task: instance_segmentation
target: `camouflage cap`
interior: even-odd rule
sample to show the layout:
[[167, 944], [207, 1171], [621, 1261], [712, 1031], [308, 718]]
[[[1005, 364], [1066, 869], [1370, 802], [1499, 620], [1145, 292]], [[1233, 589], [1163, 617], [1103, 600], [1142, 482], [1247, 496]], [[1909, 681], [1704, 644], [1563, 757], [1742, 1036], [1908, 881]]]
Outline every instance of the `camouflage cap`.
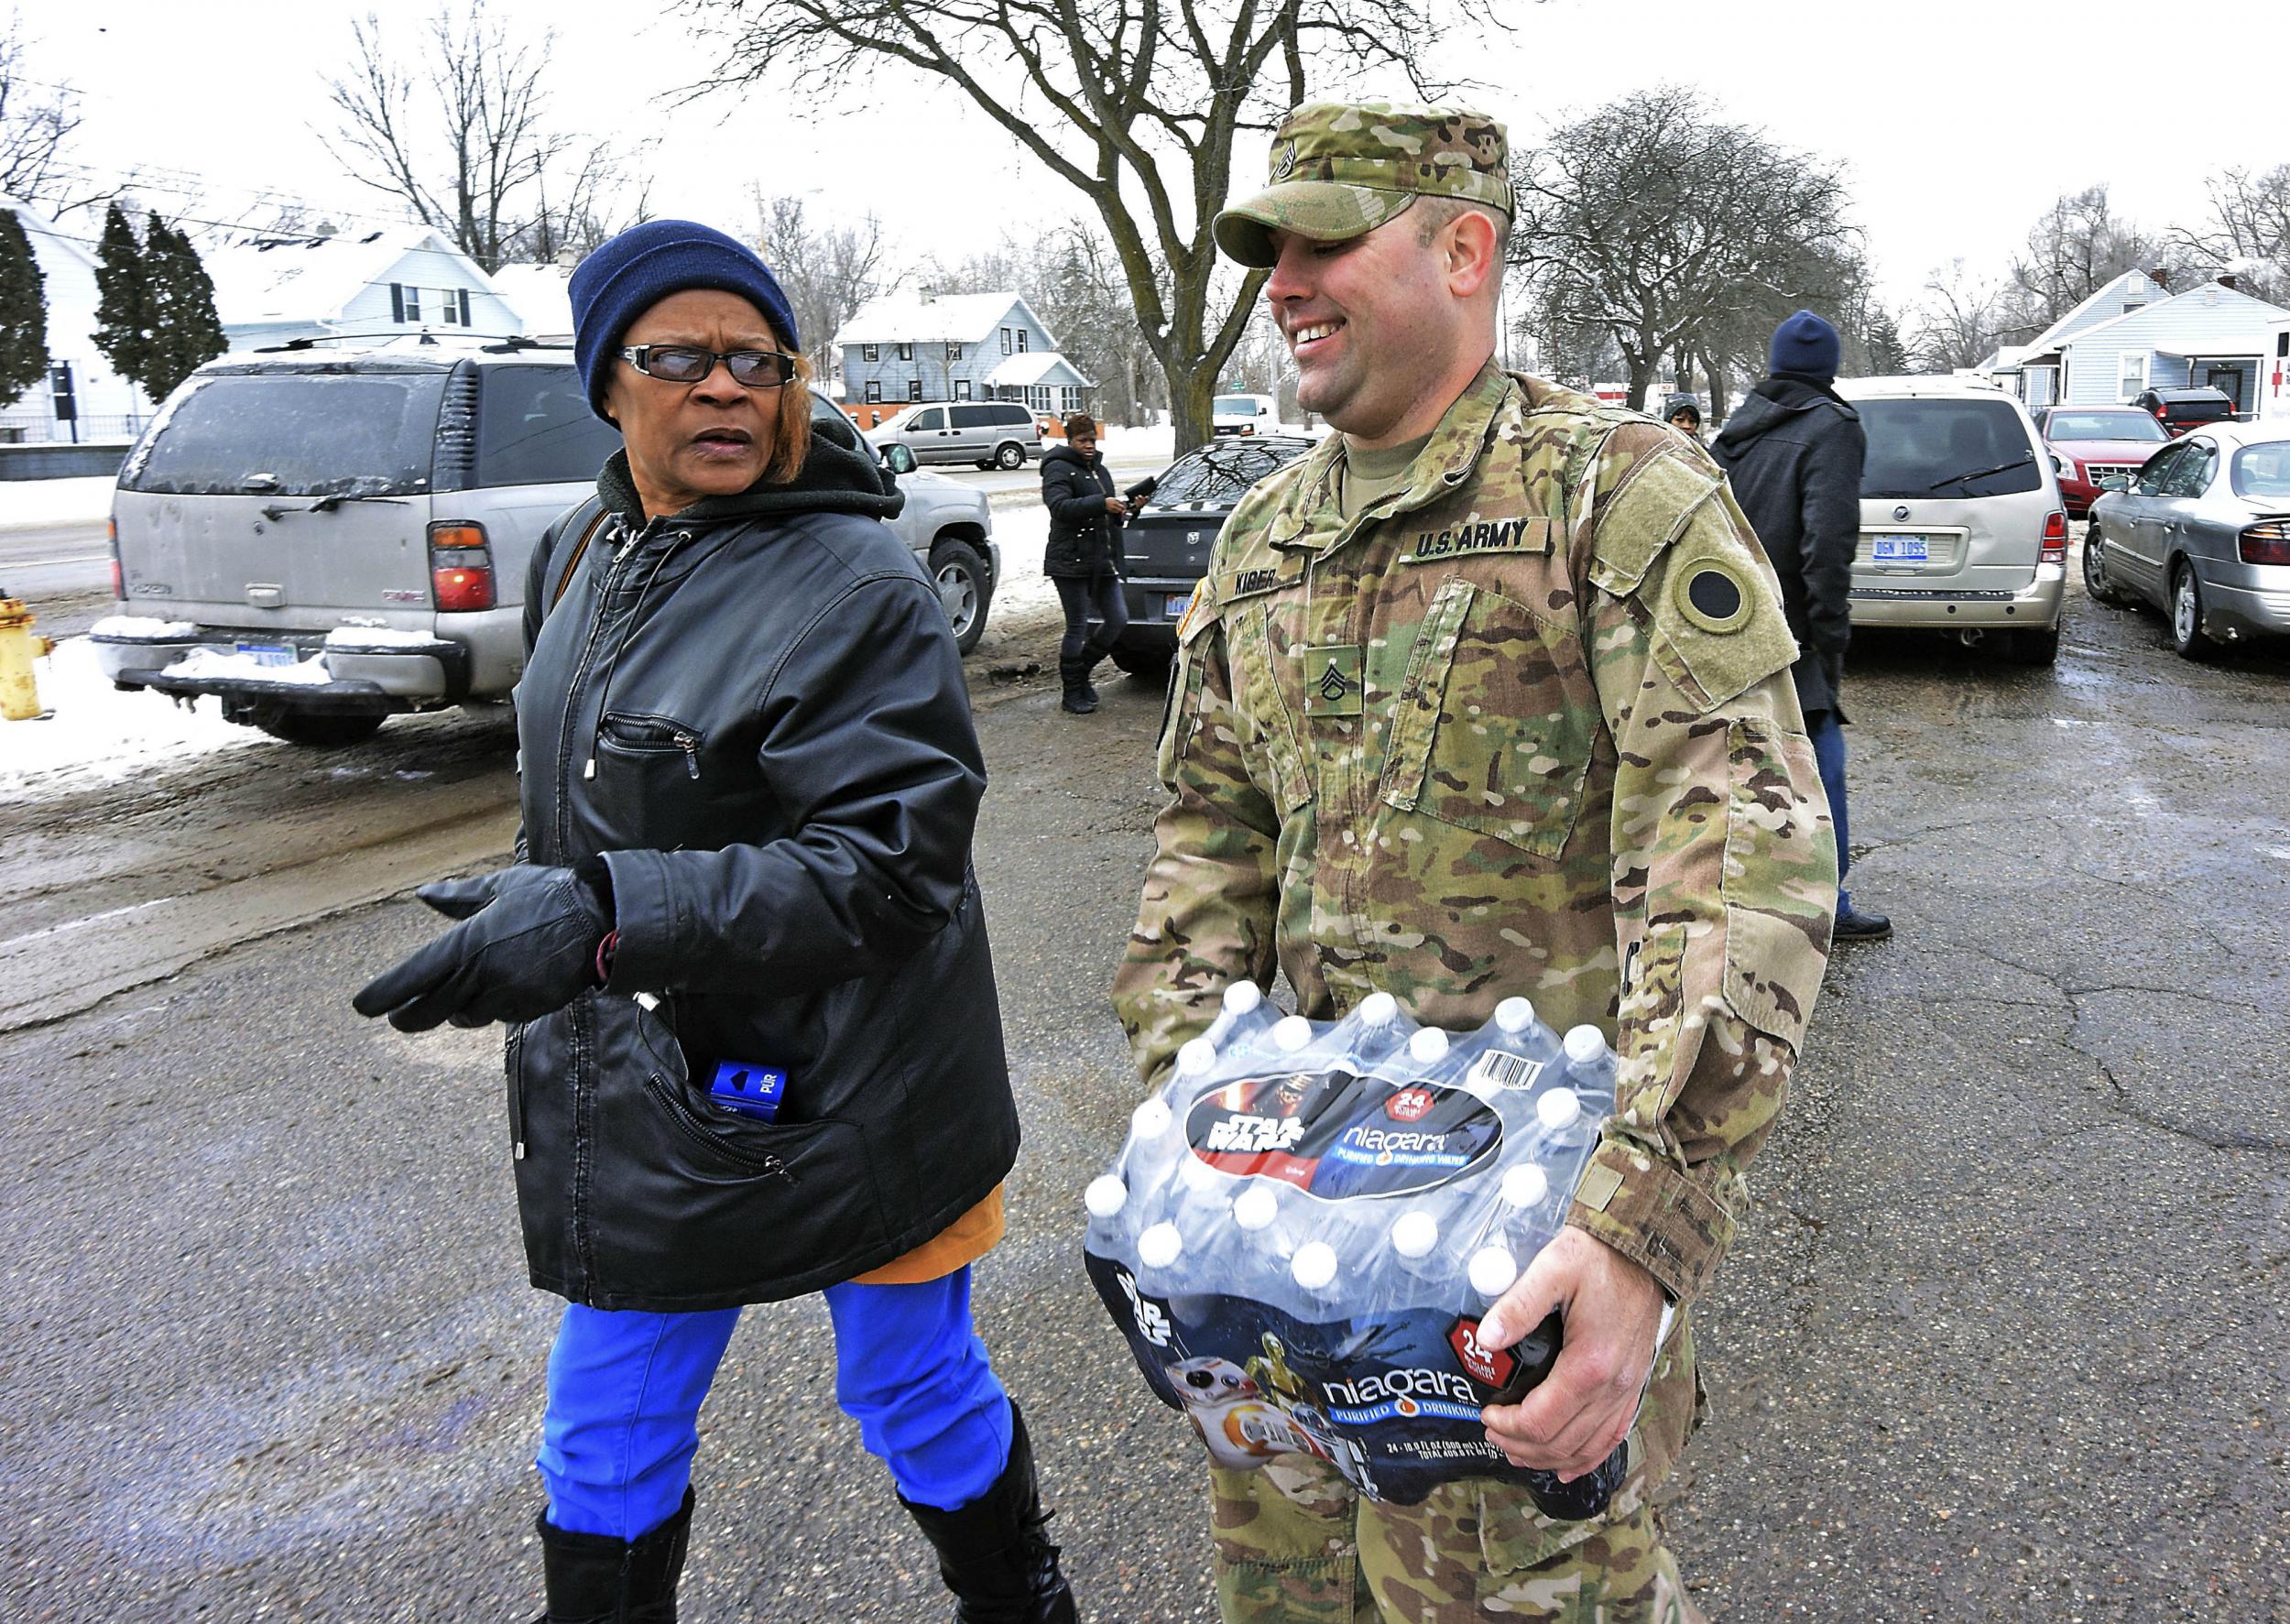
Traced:
[[1450, 197], [1481, 203], [1508, 214], [1513, 211], [1504, 126], [1490, 117], [1461, 108], [1372, 101], [1308, 103], [1292, 110], [1274, 136], [1267, 188], [1218, 213], [1213, 223], [1214, 239], [1227, 256], [1248, 267], [1269, 267], [1276, 261], [1269, 233], [1277, 228], [1317, 241], [1339, 241], [1363, 234], [1401, 213], [1420, 196]]

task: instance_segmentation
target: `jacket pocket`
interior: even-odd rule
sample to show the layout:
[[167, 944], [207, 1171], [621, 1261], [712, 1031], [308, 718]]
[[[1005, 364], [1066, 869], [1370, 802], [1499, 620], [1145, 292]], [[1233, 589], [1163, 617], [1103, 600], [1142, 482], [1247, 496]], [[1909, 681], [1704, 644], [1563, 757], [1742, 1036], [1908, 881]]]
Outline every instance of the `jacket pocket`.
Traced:
[[1497, 839], [1545, 858], [1562, 855], [1582, 809], [1599, 711], [1581, 641], [1570, 629], [1547, 623], [1524, 605], [1458, 577], [1442, 584], [1418, 633], [1394, 707], [1383, 798], [1387, 804]]
[[701, 778], [700, 752], [704, 740], [702, 731], [668, 716], [636, 713], [616, 712], [605, 714], [600, 720], [597, 742], [601, 750], [636, 760], [656, 759], [680, 762], [688, 779], [696, 781]]

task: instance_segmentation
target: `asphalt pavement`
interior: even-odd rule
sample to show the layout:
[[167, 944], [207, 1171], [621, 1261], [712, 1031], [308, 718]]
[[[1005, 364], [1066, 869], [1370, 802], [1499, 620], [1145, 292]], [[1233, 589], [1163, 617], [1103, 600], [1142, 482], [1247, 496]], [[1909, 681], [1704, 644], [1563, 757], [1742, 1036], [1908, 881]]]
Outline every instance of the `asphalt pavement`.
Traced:
[[[1713, 1414], [1663, 1500], [1697, 1602], [1715, 1619], [2290, 1622], [2290, 818], [2281, 797], [2290, 661], [2250, 649], [2199, 667], [2169, 654], [2154, 616], [2099, 609], [2075, 594], [2057, 670], [2035, 672], [1933, 639], [1864, 637], [1848, 674], [1857, 899], [1895, 918], [1893, 941], [1839, 951], [1783, 1120], [1751, 1172], [1758, 1203], [1701, 1321]], [[125, 937], [152, 898], [212, 894], [202, 952], [175, 968], [144, 948], [18, 948], [8, 973], [51, 994], [42, 1011], [1, 1017], [0, 1616], [20, 1620], [524, 1619], [537, 1608], [533, 1449], [554, 1302], [523, 1285], [494, 1033], [404, 1036], [349, 1014], [348, 992], [436, 927], [417, 904], [344, 902], [387, 880], [355, 856], [466, 821], [457, 855], [480, 866], [506, 850], [507, 725], [485, 715], [395, 722], [373, 746], [326, 755], [261, 744], [109, 790], [0, 808], [0, 867], [25, 930]], [[1079, 1190], [1116, 1147], [1138, 1088], [1104, 997], [1149, 850], [1160, 692], [1116, 679], [1096, 717], [1065, 717], [1048, 681], [1001, 682], [974, 656], [971, 675], [992, 781], [977, 847], [1027, 1145], [1009, 1188], [1010, 1237], [978, 1270], [980, 1329], [1028, 1413], [1085, 1618], [1125, 1624], [1211, 1619], [1198, 1444], [1149, 1398], [1078, 1269]], [[814, 1301], [749, 1312], [704, 1421], [686, 1619], [943, 1620], [928, 1553], [834, 1403], [824, 1313]], [[290, 925], [224, 899], [240, 881], [289, 888], [291, 869], [321, 918]], [[1055, 623], [1039, 618], [1005, 637], [1050, 664]], [[94, 999], [61, 995], [106, 972], [123, 984]]]

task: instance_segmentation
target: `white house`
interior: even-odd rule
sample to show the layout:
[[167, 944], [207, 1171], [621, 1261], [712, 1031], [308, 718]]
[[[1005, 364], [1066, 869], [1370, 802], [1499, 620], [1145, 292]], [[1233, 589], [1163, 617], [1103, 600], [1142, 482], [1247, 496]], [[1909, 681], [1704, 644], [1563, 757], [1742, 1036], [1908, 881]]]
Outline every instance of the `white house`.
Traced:
[[2145, 388], [2208, 385], [2226, 391], [2240, 412], [2257, 409], [2262, 380], [2274, 361], [2274, 323], [2290, 312], [2248, 295], [2226, 282], [2211, 281], [2075, 332], [2060, 341], [2063, 404], [2091, 405], [2127, 402]]
[[2031, 408], [2061, 402], [2062, 345], [2072, 336], [2171, 297], [2165, 283], [2141, 270], [2130, 270], [2108, 281], [2024, 345], [2000, 349], [1996, 361], [1987, 367], [2000, 384], [2013, 390]]
[[1079, 411], [1092, 382], [1058, 352], [1053, 335], [1026, 300], [1009, 290], [962, 295], [941, 295], [900, 291], [870, 300], [851, 315], [834, 338], [841, 355], [845, 405], [900, 404], [911, 401], [993, 399], [1015, 400], [1043, 413]]
[[[77, 229], [64, 230], [37, 210], [10, 197], [0, 196], [0, 206], [14, 213], [24, 230], [43, 277], [48, 316], [46, 340], [50, 360], [49, 378], [0, 410], [0, 442], [121, 441], [138, 433], [154, 408], [133, 383], [118, 376], [93, 343], [98, 299], [93, 246]], [[75, 416], [61, 421], [56, 414], [66, 398]]]
[[524, 335], [525, 326], [485, 273], [442, 234], [422, 225], [408, 225], [330, 235], [246, 235], [202, 250], [227, 339], [234, 351], [279, 345], [295, 339], [439, 334], [503, 337]]

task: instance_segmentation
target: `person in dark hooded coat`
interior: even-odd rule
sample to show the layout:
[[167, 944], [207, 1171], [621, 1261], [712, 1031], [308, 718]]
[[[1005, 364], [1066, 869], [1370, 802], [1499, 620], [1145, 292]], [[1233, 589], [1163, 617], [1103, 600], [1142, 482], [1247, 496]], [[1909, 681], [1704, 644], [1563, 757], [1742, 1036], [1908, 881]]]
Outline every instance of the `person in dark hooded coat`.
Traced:
[[1867, 442], [1858, 412], [1833, 389], [1842, 347], [1834, 327], [1815, 313], [1800, 310], [1778, 325], [1769, 349], [1770, 370], [1710, 446], [1780, 578], [1788, 625], [1803, 651], [1792, 670], [1835, 820], [1840, 876], [1835, 939], [1874, 940], [1891, 934], [1886, 916], [1855, 910], [1841, 883], [1849, 857], [1840, 690], [1845, 652], [1850, 641], [1849, 587], [1859, 531], [1859, 493]]

